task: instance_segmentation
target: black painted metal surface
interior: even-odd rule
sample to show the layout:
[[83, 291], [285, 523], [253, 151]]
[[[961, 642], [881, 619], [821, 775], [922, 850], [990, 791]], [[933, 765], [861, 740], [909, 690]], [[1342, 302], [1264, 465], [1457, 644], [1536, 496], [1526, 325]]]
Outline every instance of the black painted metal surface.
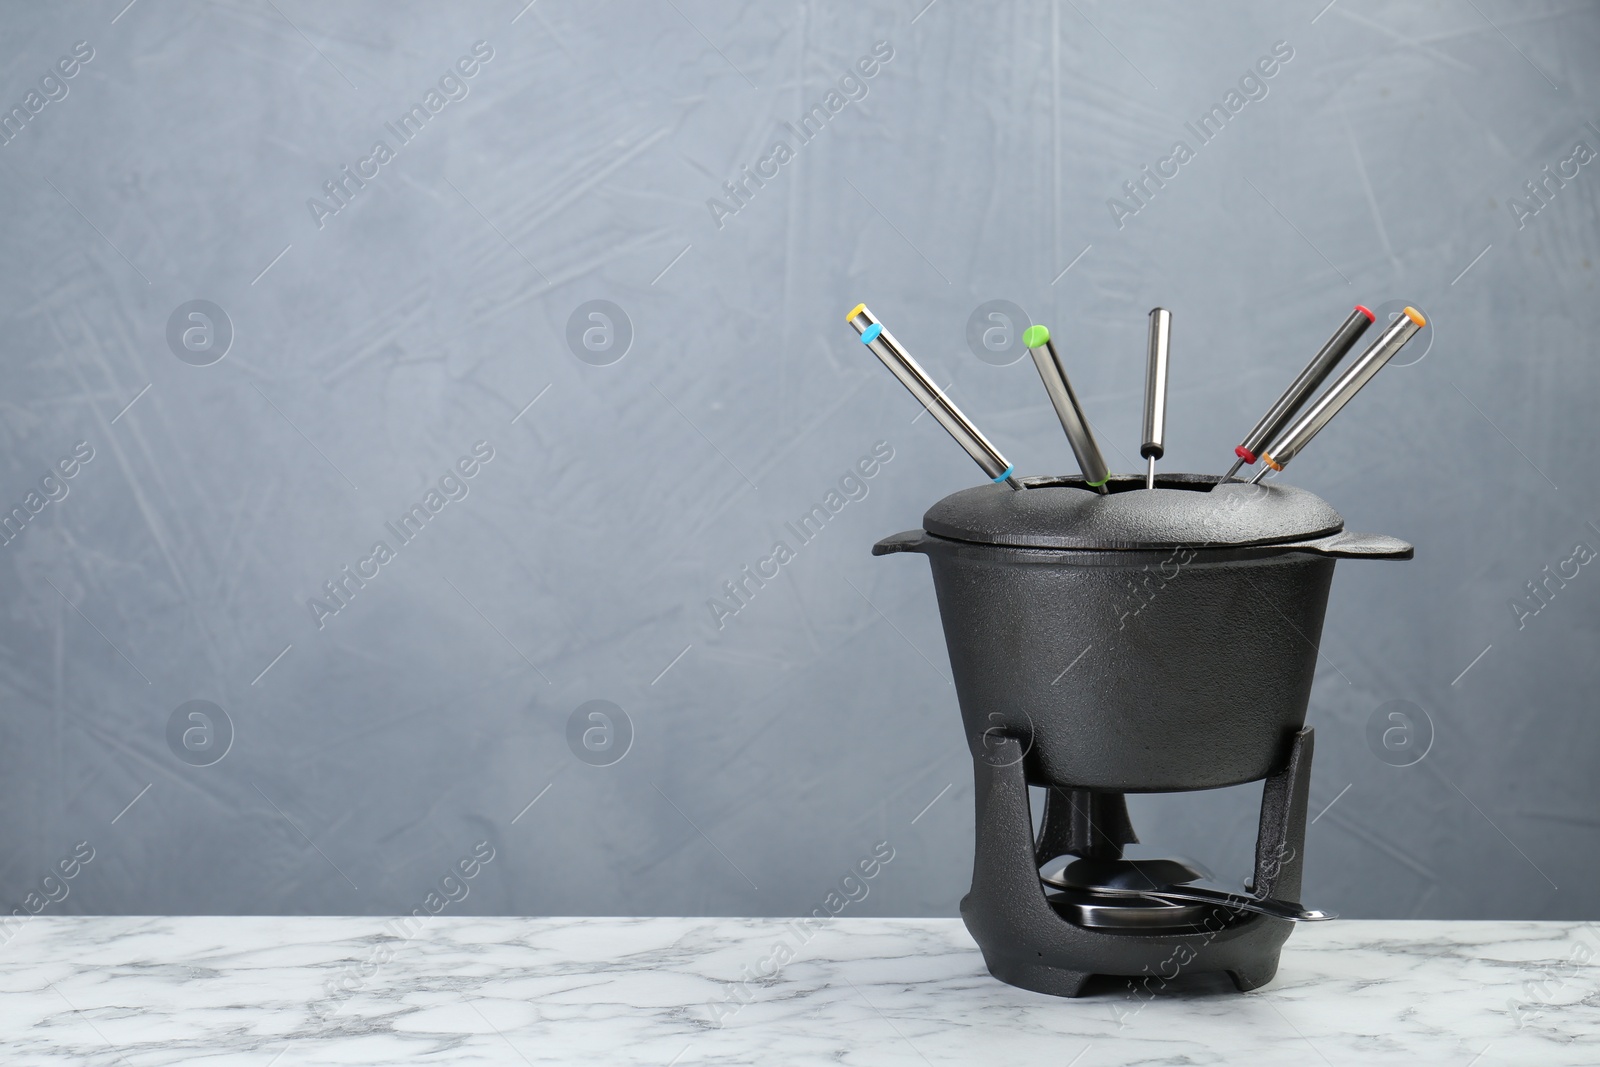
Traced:
[[[1345, 534], [1337, 511], [1298, 488], [1230, 485], [1213, 492], [1184, 489], [1130, 490], [1126, 477], [1106, 497], [1066, 484], [1016, 491], [993, 485], [964, 490], [935, 503], [924, 518], [929, 531], [912, 531], [879, 541], [874, 552], [917, 551], [929, 557], [968, 743], [977, 756], [1000, 734], [1022, 739], [1031, 784], [1131, 792], [1212, 788], [1259, 780], [1274, 771], [1286, 739], [1303, 724], [1335, 558], [1362, 555], [1407, 558], [1412, 547], [1393, 539]], [[1216, 478], [1179, 475], [1166, 481], [1208, 488]], [[1066, 547], [1021, 547], [1001, 541], [1022, 539]]]
[[977, 543], [1047, 548], [1099, 549], [1156, 548], [1189, 545], [1237, 546], [1306, 540], [1343, 529], [1343, 518], [1316, 495], [1291, 486], [1236, 483], [1220, 484], [1217, 475], [1159, 475], [1156, 490], [1146, 490], [1143, 476], [1115, 476], [1107, 482], [1108, 496], [1085, 489], [1082, 477], [1024, 479], [1029, 489], [1019, 492], [993, 483], [952, 493], [927, 510], [922, 524], [928, 533], [948, 539]]
[[[997, 741], [991, 758], [974, 759], [977, 829], [972, 887], [961, 903], [961, 914], [992, 975], [1009, 984], [1056, 996], [1078, 996], [1094, 974], [1136, 978], [1135, 992], [1142, 997], [1154, 995], [1180, 977], [1204, 973], [1225, 973], [1241, 991], [1257, 988], [1274, 978], [1282, 945], [1293, 927], [1287, 920], [1212, 908], [1195, 929], [1146, 934], [1090, 929], [1065, 921], [1052, 909], [1037, 872], [1026, 780], [1020, 762], [1021, 743], [1011, 737]], [[1283, 766], [1264, 789], [1255, 883], [1280, 893], [1298, 895], [1303, 857], [1307, 793], [1313, 737], [1309, 727], [1291, 737], [1285, 747]]]

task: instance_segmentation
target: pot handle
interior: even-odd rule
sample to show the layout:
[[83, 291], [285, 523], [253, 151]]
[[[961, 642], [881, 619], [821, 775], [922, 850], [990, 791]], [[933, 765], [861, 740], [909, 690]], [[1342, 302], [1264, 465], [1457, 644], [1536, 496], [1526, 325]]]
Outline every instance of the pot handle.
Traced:
[[1377, 559], [1408, 560], [1414, 557], [1414, 545], [1392, 536], [1348, 531], [1342, 531], [1322, 538], [1294, 545], [1293, 549], [1338, 559]]
[[878, 556], [901, 552], [924, 552], [925, 532], [921, 529], [913, 529], [888, 536], [875, 543], [872, 549], [872, 555]]

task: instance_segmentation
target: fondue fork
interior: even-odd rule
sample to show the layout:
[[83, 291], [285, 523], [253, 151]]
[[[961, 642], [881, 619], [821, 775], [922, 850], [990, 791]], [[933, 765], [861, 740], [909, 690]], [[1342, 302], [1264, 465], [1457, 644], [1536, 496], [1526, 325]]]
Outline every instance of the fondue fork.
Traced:
[[1165, 309], [1157, 307], [1150, 310], [1147, 374], [1141, 455], [1148, 460], [1147, 489], [1153, 489], [1155, 480], [1155, 461], [1164, 454], [1164, 438], [1171, 314]]
[[1087, 419], [1070, 383], [1047, 328], [1041, 325], [1032, 325], [1023, 333], [1023, 343], [1028, 349], [1088, 485], [1102, 495], [1108, 492], [1105, 485], [1110, 473], [1094, 438]]
[[956, 406], [891, 334], [885, 330], [863, 302], [852, 309], [847, 316], [847, 322], [858, 331], [861, 340], [964, 449], [995, 483], [1004, 482], [1016, 491], [1025, 487], [1013, 474], [1013, 467]]
[[1374, 314], [1363, 305], [1356, 305], [1350, 315], [1234, 450], [1237, 460], [1223, 477], [1222, 482], [1230, 481], [1243, 465], [1256, 463], [1259, 453], [1299, 410], [1314, 391], [1349, 352], [1375, 318]]
[[1356, 394], [1427, 322], [1415, 308], [1407, 306], [1404, 311], [1308, 410], [1289, 428], [1269, 451], [1262, 453], [1263, 466], [1248, 480], [1252, 484], [1258, 482], [1268, 468], [1280, 472]]

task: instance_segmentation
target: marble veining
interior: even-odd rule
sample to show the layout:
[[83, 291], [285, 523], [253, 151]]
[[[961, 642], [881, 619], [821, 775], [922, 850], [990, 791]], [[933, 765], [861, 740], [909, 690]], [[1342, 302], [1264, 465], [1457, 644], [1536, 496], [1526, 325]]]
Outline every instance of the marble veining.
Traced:
[[958, 919], [837, 919], [805, 932], [776, 919], [614, 918], [435, 918], [411, 930], [379, 917], [39, 917], [0, 950], [0, 1061], [9, 1067], [32, 1065], [249, 1065], [284, 1067], [414, 1064], [959, 1064], [1143, 1065], [1444, 1063], [1478, 1067], [1515, 1063], [1558, 1065], [1600, 1063], [1600, 923], [1339, 921], [1299, 928], [1288, 941], [1277, 980], [1250, 995], [1217, 988], [1170, 990], [1145, 998], [1119, 987], [1080, 1000], [1060, 1000], [993, 981]]

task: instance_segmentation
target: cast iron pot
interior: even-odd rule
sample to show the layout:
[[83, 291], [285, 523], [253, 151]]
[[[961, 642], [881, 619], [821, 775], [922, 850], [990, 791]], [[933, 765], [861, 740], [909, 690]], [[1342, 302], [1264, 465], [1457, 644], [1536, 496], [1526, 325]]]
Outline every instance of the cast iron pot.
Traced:
[[1340, 558], [1410, 559], [1414, 548], [1394, 537], [1346, 532], [1341, 516], [1321, 498], [1287, 485], [1218, 484], [1217, 476], [1174, 474], [1146, 491], [1143, 477], [1114, 477], [1105, 496], [1086, 488], [1081, 477], [1027, 479], [1023, 491], [990, 484], [951, 494], [926, 511], [923, 528], [884, 538], [873, 553], [920, 552], [930, 561], [959, 702], [974, 758], [985, 757], [1005, 737], [1020, 740], [1029, 784], [1124, 792], [1205, 790], [1264, 779], [1279, 769], [1290, 741], [1304, 723], [1334, 564]]

